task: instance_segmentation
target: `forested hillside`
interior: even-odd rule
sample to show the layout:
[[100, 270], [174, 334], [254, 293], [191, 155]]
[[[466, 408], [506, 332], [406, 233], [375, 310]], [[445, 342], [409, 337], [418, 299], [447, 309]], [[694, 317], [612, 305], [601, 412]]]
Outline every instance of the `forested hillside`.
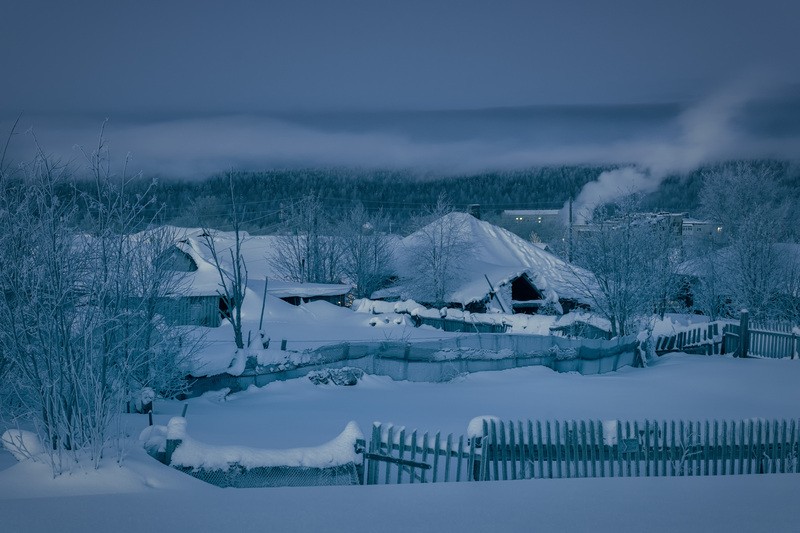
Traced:
[[[416, 217], [435, 204], [442, 193], [456, 209], [464, 209], [471, 204], [480, 204], [484, 217], [495, 220], [503, 209], [558, 209], [586, 184], [611, 167], [589, 166], [563, 166], [489, 172], [460, 176], [420, 175], [412, 171], [349, 169], [342, 168], [273, 170], [258, 172], [232, 172], [235, 195], [245, 207], [245, 226], [251, 233], [270, 233], [277, 228], [285, 211], [305, 195], [317, 195], [332, 218], [349, 209], [359, 201], [369, 210], [382, 210], [391, 223], [393, 232], [408, 233]], [[135, 195], [147, 191], [154, 199], [152, 211], [160, 210], [159, 220], [175, 225], [225, 228], [229, 223], [230, 193], [227, 173], [191, 181], [159, 178], [154, 184], [147, 178], [128, 184], [128, 194]], [[645, 198], [645, 208], [652, 210], [681, 211], [696, 214], [703, 175], [715, 169], [710, 165], [685, 175], [672, 175], [663, 180], [658, 190]], [[797, 195], [800, 190], [800, 165], [776, 161], [758, 161], [749, 164], [770, 166], [791, 195]], [[76, 186], [78, 191], [92, 187], [91, 183], [78, 180]]]

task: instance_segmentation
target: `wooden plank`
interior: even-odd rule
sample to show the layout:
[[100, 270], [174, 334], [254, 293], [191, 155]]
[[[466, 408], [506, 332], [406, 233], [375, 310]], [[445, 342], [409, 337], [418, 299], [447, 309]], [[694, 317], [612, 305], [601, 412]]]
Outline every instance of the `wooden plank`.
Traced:
[[779, 432], [779, 424], [776, 418], [773, 422], [773, 436], [771, 445], [770, 458], [771, 467], [770, 472], [773, 473], [777, 473], [778, 461], [778, 454]]
[[661, 475], [660, 468], [662, 448], [661, 445], [661, 431], [659, 422], [656, 419], [651, 421], [652, 434], [651, 438], [653, 469], [653, 475], [657, 477], [657, 476]]
[[544, 461], [544, 450], [542, 434], [542, 428], [541, 421], [537, 420], [536, 425], [537, 453], [537, 457], [539, 478], [545, 478]]
[[534, 457], [534, 449], [533, 426], [532, 421], [528, 419], [527, 423], [528, 445], [529, 454], [528, 459], [530, 467], [530, 474], [529, 478], [532, 479], [536, 477]]
[[368, 453], [367, 455], [370, 460], [374, 460], [380, 462], [384, 462], [389, 464], [393, 464], [405, 467], [409, 469], [416, 468], [425, 470], [430, 468], [430, 465], [410, 460], [411, 459], [402, 459], [387, 455]]
[[440, 445], [440, 432], [437, 432], [434, 439], [433, 458], [433, 465], [431, 482], [437, 482], [438, 476], [439, 467]]
[[[393, 425], [390, 425], [387, 431], [387, 449], [386, 454], [390, 455], [393, 448], [393, 435], [394, 429]], [[390, 463], [385, 463], [385, 484], [390, 484], [390, 477], [391, 467]]]
[[567, 445], [570, 449], [568, 455], [572, 466], [567, 469], [572, 468], [572, 477], [580, 477], [580, 460], [581, 462], [579, 440], [580, 436], [578, 433], [578, 424], [574, 419], [569, 422]]
[[641, 437], [642, 437], [639, 431], [638, 421], [634, 421], [633, 429], [634, 433], [634, 437], [639, 440], [640, 444], [634, 456], [634, 475], [639, 478], [640, 474], [640, 465], [642, 453]]
[[714, 419], [713, 428], [713, 448], [712, 471], [712, 475], [718, 475], [719, 469], [719, 459], [720, 455], [719, 450], [719, 430], [718, 421]]
[[762, 459], [763, 457], [763, 453], [761, 445], [762, 439], [762, 423], [760, 419], [756, 422], [756, 438], [754, 450], [754, 465], [755, 473], [763, 473], [762, 468], [763, 463]]
[[505, 424], [501, 419], [498, 423], [499, 445], [497, 454], [501, 462], [502, 479], [507, 481], [508, 477], [507, 451], [506, 449], [506, 431]]
[[790, 445], [788, 452], [790, 457], [789, 471], [793, 473], [798, 473], [798, 463], [800, 463], [800, 457], [798, 457], [798, 435], [796, 431], [796, 419], [792, 419], [790, 429], [790, 437], [789, 441]]
[[516, 434], [513, 421], [509, 421], [508, 426], [508, 434], [509, 432], [508, 443], [509, 451], [508, 455], [508, 459], [510, 463], [510, 467], [511, 479], [514, 480], [518, 479], [517, 476], [517, 456], [515, 448]]
[[[398, 449], [398, 459], [403, 460], [405, 451], [405, 428], [402, 428], [400, 432], [399, 438]], [[397, 475], [397, 484], [402, 484], [402, 479], [403, 469], [399, 467]]]
[[598, 452], [599, 458], [600, 476], [601, 478], [606, 477], [606, 467], [605, 462], [607, 457], [605, 443], [605, 436], [603, 422], [599, 420], [597, 421], [598, 439]]
[[738, 425], [739, 429], [738, 434], [734, 433], [736, 440], [736, 462], [738, 466], [736, 468], [736, 474], [744, 474], [744, 430], [745, 422], [744, 420], [740, 420]]
[[753, 464], [754, 452], [753, 448], [754, 442], [754, 424], [752, 420], [748, 420], [748, 435], [747, 458], [747, 474], [752, 474], [753, 470]]
[[676, 476], [680, 474], [676, 469], [676, 459], [675, 454], [677, 449], [676, 447], [675, 436], [676, 430], [675, 421], [673, 420], [670, 425], [671, 429], [671, 436], [669, 454], [670, 458], [671, 470], [671, 475]]
[[699, 476], [703, 475], [702, 467], [703, 455], [703, 441], [701, 440], [703, 437], [703, 431], [700, 425], [700, 421], [696, 419], [693, 423], [695, 428], [692, 430], [693, 438], [692, 438], [694, 454], [692, 456], [692, 476]]
[[498, 459], [498, 450], [497, 425], [495, 420], [489, 421], [491, 434], [490, 441], [490, 448], [486, 451], [489, 451], [493, 465], [493, 472], [495, 481], [500, 479], [500, 473]]
[[710, 434], [710, 423], [706, 418], [704, 426], [703, 447], [703, 463], [702, 474], [708, 476], [710, 472]]
[[450, 467], [452, 452], [453, 436], [451, 432], [447, 437], [446, 442], [445, 465], [445, 470], [444, 481], [449, 483], [450, 479]]
[[588, 439], [587, 426], [585, 421], [581, 419], [580, 426], [580, 441], [582, 472], [582, 477], [589, 477], [588, 468], [588, 457], [589, 453], [588, 444]]
[[786, 463], [788, 446], [787, 445], [787, 423], [785, 418], [781, 422], [780, 452], [780, 464], [779, 473], [786, 473]]
[[563, 466], [562, 464], [563, 460], [561, 444], [561, 430], [560, 423], [557, 419], [555, 422], [554, 420], [555, 440], [555, 457], [557, 474], [557, 478], [559, 479], [563, 478]]
[[762, 464], [762, 469], [761, 473], [770, 473], [770, 463], [769, 459], [770, 447], [770, 442], [771, 424], [770, 420], [764, 420], [764, 435], [762, 445], [762, 451], [760, 455]]
[[590, 453], [591, 475], [593, 477], [597, 477], [597, 466], [598, 458], [597, 453], [598, 449], [595, 428], [595, 423], [593, 420], [589, 420], [589, 431]]
[[[527, 479], [531, 477], [527, 473], [529, 469], [528, 465], [533, 463], [529, 462], [525, 446], [525, 434], [522, 429], [522, 420], [517, 420], [517, 437], [519, 440], [519, 479]], [[530, 450], [530, 444], [527, 449]], [[531, 442], [529, 438], [528, 442]]]
[[562, 457], [563, 465], [562, 475], [564, 478], [568, 478], [572, 477], [573, 457], [574, 447], [572, 442], [573, 436], [570, 430], [570, 421], [563, 421], [563, 441], [562, 445], [563, 451]]
[[552, 480], [553, 477], [552, 451], [551, 434], [551, 424], [549, 420], [546, 423], [546, 439], [547, 461], [547, 477]]
[[679, 449], [676, 451], [679, 455], [677, 459], [677, 464], [680, 469], [679, 474], [681, 476], [686, 476], [685, 457], [686, 441], [685, 428], [685, 424], [683, 420], [680, 420], [679, 423]]
[[624, 476], [624, 469], [622, 449], [622, 423], [618, 420], [616, 424], [617, 442], [616, 449], [617, 455], [616, 459], [618, 464], [618, 474], [620, 477]]
[[[651, 433], [652, 424], [645, 418], [644, 425], [644, 456], [645, 476], [649, 477], [651, 474], [651, 463], [655, 457], [652, 453], [652, 441]], [[656, 470], [656, 476], [657, 474], [657, 468]]]
[[661, 438], [662, 442], [661, 451], [662, 475], [665, 476], [671, 476], [672, 474], [670, 457], [671, 449], [669, 444], [670, 426], [665, 419], [663, 420], [661, 425], [662, 427], [662, 434]]
[[[422, 452], [421, 461], [427, 465], [429, 453], [429, 435], [427, 431], [423, 435]], [[427, 483], [427, 469], [421, 470], [421, 483]]]
[[464, 454], [464, 437], [465, 436], [461, 435], [458, 442], [457, 455], [458, 456], [456, 472], [456, 482], [460, 482], [462, 479], [462, 466]]
[[[417, 431], [416, 429], [412, 432], [411, 441], [412, 439], [410, 458], [412, 465], [416, 458], [417, 446]], [[413, 484], [415, 481], [415, 477], [416, 473], [414, 467], [412, 466], [409, 471], [410, 481]]]
[[728, 460], [730, 455], [728, 445], [728, 430], [727, 421], [723, 419], [721, 428], [722, 432], [722, 437], [721, 466], [721, 475], [728, 475], [727, 466]]
[[[375, 422], [372, 429], [372, 434], [369, 446], [369, 453], [376, 453], [381, 442], [381, 425]], [[377, 484], [378, 478], [378, 471], [379, 463], [370, 460], [368, 463], [366, 484], [371, 485]]]
[[[631, 477], [632, 473], [631, 462], [634, 455], [629, 452], [625, 452], [625, 468], [627, 477]], [[626, 420], [625, 425], [625, 438], [626, 442], [631, 439], [631, 429], [630, 422]]]

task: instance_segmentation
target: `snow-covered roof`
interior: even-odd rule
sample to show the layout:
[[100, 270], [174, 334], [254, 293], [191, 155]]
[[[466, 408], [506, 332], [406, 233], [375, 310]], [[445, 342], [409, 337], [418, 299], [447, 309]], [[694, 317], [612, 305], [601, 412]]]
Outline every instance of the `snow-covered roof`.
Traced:
[[400, 281], [392, 287], [374, 294], [374, 299], [398, 296], [424, 301], [429, 294], [417, 294], [412, 281], [418, 274], [419, 265], [415, 257], [415, 250], [424, 245], [426, 237], [438, 224], [457, 230], [461, 251], [452, 273], [452, 288], [444, 299], [449, 302], [464, 305], [485, 299], [491, 290], [487, 278], [496, 290], [525, 274], [549, 302], [567, 298], [590, 304], [582, 287], [586, 284], [579, 281], [579, 276], [587, 280], [594, 279], [591, 274], [569, 264], [552, 254], [504, 229], [465, 213], [450, 213], [400, 241], [395, 251], [396, 270], [400, 273]]
[[[268, 278], [267, 290], [268, 294], [281, 298], [294, 296], [307, 298], [321, 296], [337, 296], [346, 294], [353, 288], [349, 284], [328, 284], [304, 283], [282, 280], [277, 272], [272, 268], [270, 260], [275, 252], [278, 236], [253, 236], [243, 232], [241, 251], [248, 272], [248, 288], [259, 294], [263, 294], [264, 282]], [[185, 282], [181, 284], [181, 294], [195, 296], [216, 295], [220, 288], [220, 277], [208, 245], [205, 231], [198, 228], [178, 228], [176, 234], [179, 239], [174, 245], [191, 258], [197, 266], [198, 270], [184, 274]], [[235, 248], [235, 234], [231, 232], [212, 231], [211, 236], [223, 269], [230, 272], [232, 268], [230, 251]]]

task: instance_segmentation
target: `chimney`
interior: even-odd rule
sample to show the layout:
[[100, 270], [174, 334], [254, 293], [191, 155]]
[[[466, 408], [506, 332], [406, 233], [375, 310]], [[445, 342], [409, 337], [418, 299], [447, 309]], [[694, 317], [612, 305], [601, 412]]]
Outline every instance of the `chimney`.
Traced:
[[480, 204], [470, 204], [467, 209], [468, 214], [469, 214], [476, 218], [480, 220], [481, 218], [481, 213]]

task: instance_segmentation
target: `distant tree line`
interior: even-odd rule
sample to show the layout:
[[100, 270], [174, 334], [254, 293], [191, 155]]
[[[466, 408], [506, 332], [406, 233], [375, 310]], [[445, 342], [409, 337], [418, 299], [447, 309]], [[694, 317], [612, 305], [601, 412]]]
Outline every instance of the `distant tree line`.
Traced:
[[[573, 165], [486, 172], [455, 176], [430, 175], [408, 170], [375, 170], [342, 168], [286, 169], [255, 172], [233, 171], [195, 180], [161, 177], [154, 186], [150, 179], [132, 184], [127, 193], [133, 198], [144, 193], [153, 196], [148, 209], [164, 223], [189, 227], [211, 227], [229, 230], [231, 205], [229, 175], [241, 196], [237, 203], [245, 208], [246, 215], [241, 228], [253, 233], [274, 233], [298, 203], [308, 196], [318, 198], [324, 210], [333, 217], [344, 217], [354, 203], [359, 203], [369, 212], [382, 211], [393, 233], [405, 234], [412, 230], [419, 215], [434, 208], [443, 193], [455, 209], [464, 210], [471, 204], [480, 204], [484, 217], [494, 222], [504, 209], [559, 209], [564, 203], [611, 166]], [[657, 191], [642, 198], [642, 209], [682, 211], [697, 215], [700, 211], [699, 195], [704, 175], [725, 165], [705, 166], [687, 174], [667, 176]], [[800, 196], [800, 166], [785, 161], [753, 161], [741, 164], [767, 169], [795, 197]], [[88, 192], [93, 186], [91, 180], [76, 179], [74, 185], [62, 186], [60, 193], [66, 196]]]

